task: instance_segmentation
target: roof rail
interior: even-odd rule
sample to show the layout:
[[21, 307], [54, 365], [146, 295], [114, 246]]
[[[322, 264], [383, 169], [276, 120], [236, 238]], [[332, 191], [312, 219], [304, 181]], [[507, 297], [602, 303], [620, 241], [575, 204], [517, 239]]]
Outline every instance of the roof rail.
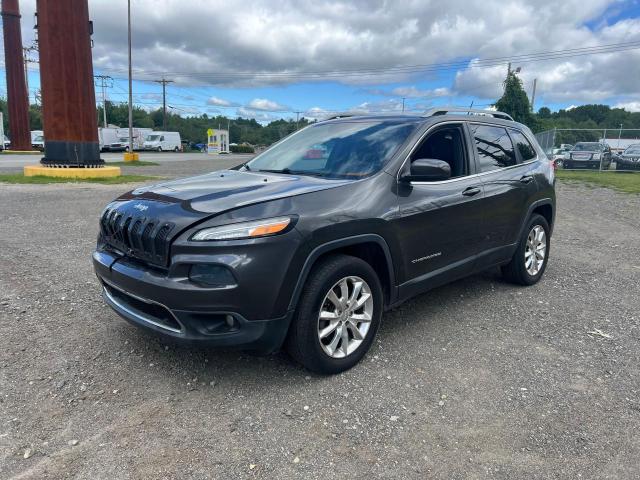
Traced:
[[444, 115], [450, 113], [465, 113], [469, 115], [476, 115], [491, 116], [497, 118], [513, 121], [515, 120], [508, 114], [503, 112], [497, 111], [477, 109], [468, 108], [460, 107], [437, 107], [431, 109], [426, 112], [424, 116], [431, 116]]
[[323, 120], [323, 121], [327, 121], [342, 118], [346, 118], [354, 116], [354, 114], [348, 113], [338, 113], [324, 119]]

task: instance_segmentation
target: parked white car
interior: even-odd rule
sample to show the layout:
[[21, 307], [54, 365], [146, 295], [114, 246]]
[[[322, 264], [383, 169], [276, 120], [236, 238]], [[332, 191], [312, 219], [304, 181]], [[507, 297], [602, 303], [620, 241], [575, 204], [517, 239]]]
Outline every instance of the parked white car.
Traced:
[[164, 151], [173, 151], [177, 152], [181, 150], [181, 140], [179, 132], [168, 132], [156, 131], [147, 136], [144, 143], [144, 150], [154, 150], [159, 152]]

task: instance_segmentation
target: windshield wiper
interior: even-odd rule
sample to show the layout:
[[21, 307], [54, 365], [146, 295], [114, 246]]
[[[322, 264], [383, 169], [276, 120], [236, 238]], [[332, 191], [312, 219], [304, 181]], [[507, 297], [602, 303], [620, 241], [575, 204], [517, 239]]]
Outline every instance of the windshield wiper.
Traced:
[[282, 169], [261, 169], [257, 171], [261, 172], [274, 173], [292, 175], [301, 175], [314, 176], [323, 177], [328, 176], [321, 172], [317, 172], [301, 170], [292, 170], [288, 168], [284, 168]]

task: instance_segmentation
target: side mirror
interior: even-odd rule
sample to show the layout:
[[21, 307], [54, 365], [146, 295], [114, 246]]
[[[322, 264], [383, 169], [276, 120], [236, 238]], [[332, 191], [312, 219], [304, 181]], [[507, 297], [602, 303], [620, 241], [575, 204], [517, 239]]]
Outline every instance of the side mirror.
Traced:
[[441, 181], [451, 178], [451, 169], [449, 164], [444, 161], [436, 159], [416, 159], [410, 164], [410, 174], [404, 177], [407, 181]]

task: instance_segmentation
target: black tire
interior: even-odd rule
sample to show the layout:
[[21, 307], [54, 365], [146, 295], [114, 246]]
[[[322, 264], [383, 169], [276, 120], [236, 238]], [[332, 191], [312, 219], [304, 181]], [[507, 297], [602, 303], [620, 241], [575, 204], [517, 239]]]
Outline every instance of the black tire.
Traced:
[[174, 152], [177, 152], [175, 153], [179, 152], [179, 148], [177, 147], [175, 147], [174, 150]]
[[[313, 268], [306, 282], [287, 336], [285, 347], [291, 357], [311, 371], [323, 374], [336, 374], [350, 369], [364, 357], [373, 342], [381, 321], [383, 305], [383, 293], [380, 281], [372, 267], [360, 258], [344, 255], [332, 255], [322, 260]], [[373, 301], [373, 310], [370, 327], [360, 345], [351, 353], [343, 358], [334, 358], [324, 351], [318, 335], [320, 311], [326, 295], [342, 278], [356, 276], [364, 280], [369, 286]]]
[[[533, 285], [539, 281], [544, 273], [548, 262], [550, 251], [550, 230], [547, 220], [542, 216], [538, 214], [533, 214], [527, 223], [518, 244], [518, 246], [510, 262], [502, 267], [502, 275], [509, 281], [516, 284], [528, 286]], [[544, 229], [546, 244], [546, 248], [543, 263], [536, 275], [531, 275], [527, 270], [525, 263], [525, 252], [529, 234], [535, 226], [540, 226]]]
[[162, 152], [162, 148], [160, 145], [157, 149], [157, 152]]

